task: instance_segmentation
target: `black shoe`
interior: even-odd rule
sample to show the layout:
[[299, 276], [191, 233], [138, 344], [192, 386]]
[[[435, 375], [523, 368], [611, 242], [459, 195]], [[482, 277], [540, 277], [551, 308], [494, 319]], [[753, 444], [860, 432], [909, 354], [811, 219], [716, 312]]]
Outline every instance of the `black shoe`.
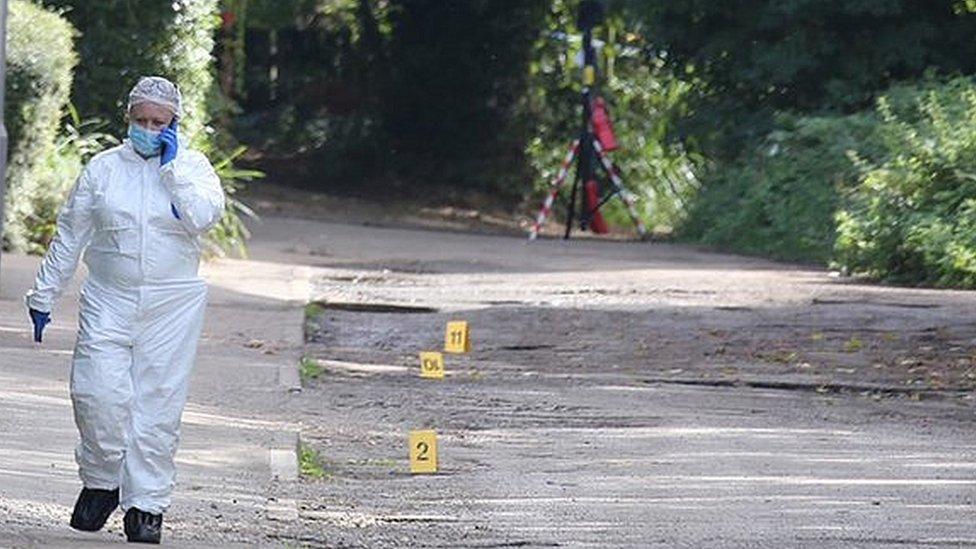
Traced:
[[100, 530], [119, 503], [119, 489], [107, 490], [83, 488], [76, 502], [70, 522], [71, 527], [78, 530], [92, 532]]
[[124, 517], [124, 529], [128, 542], [159, 544], [161, 539], [162, 525], [162, 514], [154, 514], [142, 511], [136, 508], [129, 508]]

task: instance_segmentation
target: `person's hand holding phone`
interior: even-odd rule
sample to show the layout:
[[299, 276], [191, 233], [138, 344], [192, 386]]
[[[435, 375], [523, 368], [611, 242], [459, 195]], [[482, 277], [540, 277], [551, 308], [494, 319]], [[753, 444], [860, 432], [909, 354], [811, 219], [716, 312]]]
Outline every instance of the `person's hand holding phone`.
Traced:
[[177, 154], [179, 145], [178, 138], [178, 122], [175, 116], [168, 127], [162, 131], [160, 138], [162, 143], [161, 158], [161, 165], [165, 165], [175, 159]]

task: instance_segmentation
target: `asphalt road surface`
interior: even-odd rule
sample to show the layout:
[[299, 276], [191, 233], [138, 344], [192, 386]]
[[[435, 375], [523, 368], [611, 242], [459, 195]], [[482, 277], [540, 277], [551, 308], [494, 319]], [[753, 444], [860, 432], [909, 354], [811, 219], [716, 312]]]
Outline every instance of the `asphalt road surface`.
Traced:
[[[661, 244], [542, 241], [531, 244], [505, 237], [333, 224], [307, 230], [308, 221], [275, 219], [263, 227], [285, 244], [264, 253], [316, 265], [315, 295], [321, 300], [307, 324], [307, 350], [325, 370], [290, 405], [302, 421], [303, 440], [322, 455], [326, 478], [302, 482], [299, 500], [304, 542], [311, 545], [525, 547], [935, 547], [976, 546], [976, 444], [973, 437], [973, 294], [877, 287], [844, 282], [826, 272]], [[446, 380], [420, 379], [417, 352], [442, 348], [446, 321], [469, 320], [474, 344], [470, 355], [446, 355]], [[434, 477], [409, 475], [406, 434], [413, 429], [435, 429], [439, 436], [441, 470]]]
[[[657, 243], [542, 240], [528, 245], [522, 238], [358, 224], [356, 211], [341, 211], [329, 222], [271, 215], [254, 228], [251, 260], [208, 266], [213, 295], [187, 416], [179, 479], [164, 539], [170, 546], [383, 547], [976, 547], [976, 399], [976, 297], [971, 293], [859, 285], [817, 270]], [[66, 366], [73, 338], [69, 315], [62, 310], [47, 348], [30, 347], [20, 296], [33, 268], [25, 259], [12, 285], [8, 260], [0, 311], [0, 425], [6, 438], [0, 449], [0, 547], [106, 547], [123, 543], [116, 515], [102, 534], [73, 533], [65, 526], [77, 485], [70, 454], [75, 438], [67, 399]], [[442, 349], [446, 322], [465, 319], [471, 326], [472, 352], [445, 356], [446, 379], [420, 379], [418, 352]], [[440, 468], [435, 475], [410, 475], [407, 433], [418, 428], [437, 431]], [[278, 436], [299, 431], [307, 453], [317, 453], [322, 475], [290, 480], [275, 474], [289, 452]], [[299, 392], [289, 392], [285, 376], [302, 354], [321, 371]], [[305, 297], [317, 302], [307, 309], [302, 339], [301, 310]]]

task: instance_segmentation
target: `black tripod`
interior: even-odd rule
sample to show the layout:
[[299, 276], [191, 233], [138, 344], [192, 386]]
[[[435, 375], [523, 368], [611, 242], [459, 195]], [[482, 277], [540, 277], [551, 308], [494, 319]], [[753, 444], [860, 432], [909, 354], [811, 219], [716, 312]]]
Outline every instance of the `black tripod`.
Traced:
[[[594, 131], [594, 101], [597, 96], [594, 89], [597, 78], [597, 57], [592, 42], [592, 28], [603, 21], [603, 5], [597, 0], [584, 0], [581, 4], [577, 23], [583, 34], [583, 59], [581, 96], [582, 110], [582, 125], [579, 138], [572, 143], [559, 171], [551, 184], [549, 193], [530, 232], [530, 240], [536, 239], [551, 210], [559, 191], [567, 176], [570, 165], [576, 160], [576, 172], [568, 204], [568, 212], [564, 238], [569, 239], [578, 207], [580, 214], [580, 229], [585, 230], [596, 222], [603, 224], [598, 210], [612, 198], [619, 195], [624, 202], [641, 238], [646, 237], [646, 228], [637, 213], [634, 197], [625, 187], [619, 170], [607, 156], [607, 152]], [[603, 186], [609, 188], [600, 195], [596, 185], [598, 166], [610, 184]], [[592, 185], [593, 189], [583, 189], [584, 185]], [[583, 195], [588, 191], [593, 193], [588, 196]]]

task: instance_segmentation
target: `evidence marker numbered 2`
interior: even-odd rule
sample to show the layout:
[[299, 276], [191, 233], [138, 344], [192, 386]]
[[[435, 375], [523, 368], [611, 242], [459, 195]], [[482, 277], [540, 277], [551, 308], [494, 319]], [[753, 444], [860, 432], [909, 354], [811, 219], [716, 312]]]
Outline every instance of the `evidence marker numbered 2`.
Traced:
[[413, 474], [427, 474], [436, 473], [438, 468], [437, 439], [436, 431], [430, 430], [422, 430], [409, 432], [409, 444], [410, 472]]

